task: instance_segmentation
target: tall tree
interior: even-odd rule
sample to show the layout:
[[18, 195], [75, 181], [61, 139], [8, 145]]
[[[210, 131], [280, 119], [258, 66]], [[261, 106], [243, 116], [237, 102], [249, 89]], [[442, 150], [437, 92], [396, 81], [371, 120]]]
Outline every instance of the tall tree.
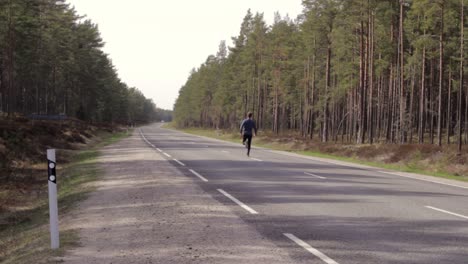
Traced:
[[464, 12], [464, 1], [466, 0], [461, 0], [460, 11], [460, 66], [459, 68], [460, 72], [459, 81], [458, 104], [458, 152], [461, 153], [462, 149], [462, 101], [464, 86], [464, 30], [464, 25], [465, 21]]

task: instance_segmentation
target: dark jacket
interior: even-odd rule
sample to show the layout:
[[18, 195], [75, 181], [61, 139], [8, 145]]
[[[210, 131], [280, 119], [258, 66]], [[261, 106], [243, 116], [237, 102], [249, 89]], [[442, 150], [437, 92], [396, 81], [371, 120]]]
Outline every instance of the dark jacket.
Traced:
[[256, 125], [254, 120], [247, 118], [248, 119], [244, 119], [241, 124], [240, 129], [241, 134], [246, 135], [253, 135], [253, 133], [252, 133], [254, 130], [256, 135], [257, 131]]

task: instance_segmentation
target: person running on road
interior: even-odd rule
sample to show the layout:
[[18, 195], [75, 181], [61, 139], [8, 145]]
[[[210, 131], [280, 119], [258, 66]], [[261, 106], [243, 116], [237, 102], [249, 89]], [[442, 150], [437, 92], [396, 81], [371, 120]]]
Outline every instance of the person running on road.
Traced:
[[242, 144], [246, 146], [247, 150], [247, 156], [251, 155], [250, 154], [251, 144], [253, 135], [254, 136], [256, 136], [257, 130], [257, 128], [255, 122], [252, 118], [253, 115], [252, 112], [248, 112], [248, 118], [244, 119], [241, 124], [240, 128], [240, 132], [242, 137]]

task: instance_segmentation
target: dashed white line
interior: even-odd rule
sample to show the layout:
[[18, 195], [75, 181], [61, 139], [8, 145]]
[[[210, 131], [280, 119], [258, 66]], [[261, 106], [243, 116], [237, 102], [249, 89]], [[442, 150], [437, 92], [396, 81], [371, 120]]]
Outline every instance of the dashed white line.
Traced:
[[455, 213], [448, 211], [438, 208], [430, 206], [424, 206], [429, 209], [430, 209], [444, 213], [459, 217], [461, 218], [468, 219], [468, 216], [463, 215]]
[[171, 155], [168, 154], [164, 152], [162, 153], [169, 158], [171, 158]]
[[430, 182], [439, 184], [444, 185], [461, 188], [466, 189], [468, 189], [468, 187], [454, 184], [446, 183], [434, 180], [426, 179], [415, 177], [404, 175], [400, 175], [402, 174], [397, 173], [382, 171], [377, 171], [380, 173], [388, 174], [392, 175], [401, 176], [399, 177], [409, 178], [422, 181]]
[[229, 151], [224, 150], [220, 151], [224, 153], [229, 153]]
[[228, 193], [221, 189], [217, 189], [218, 191], [240, 206], [247, 211], [252, 214], [258, 214], [258, 212], [251, 208], [234, 197]]
[[304, 172], [304, 174], [315, 177], [321, 179], [328, 179], [325, 177], [316, 175], [312, 173]]
[[297, 244], [305, 249], [309, 252], [311, 253], [322, 260], [323, 261], [328, 264], [338, 264], [338, 263], [318, 250], [314, 248], [302, 240], [298, 238], [294, 235], [289, 233], [283, 233], [283, 235], [284, 235], [293, 241]]
[[161, 149], [157, 148], [156, 149], [157, 151], [162, 152], [163, 152]]
[[185, 164], [176, 159], [173, 159], [173, 160], [182, 166], [185, 166]]
[[262, 162], [262, 160], [254, 158], [249, 158], [256, 161]]
[[202, 180], [202, 181], [207, 182], [209, 181], [204, 177], [192, 169], [189, 170], [189, 171], [196, 176]]

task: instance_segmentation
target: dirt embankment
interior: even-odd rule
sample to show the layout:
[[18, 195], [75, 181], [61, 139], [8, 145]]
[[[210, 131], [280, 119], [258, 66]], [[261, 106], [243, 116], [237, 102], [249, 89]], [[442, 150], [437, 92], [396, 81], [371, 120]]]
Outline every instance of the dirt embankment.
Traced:
[[45, 157], [45, 150], [48, 148], [54, 148], [60, 150], [76, 150], [88, 143], [100, 132], [112, 132], [123, 129], [119, 126], [113, 126], [105, 124], [91, 124], [77, 120], [49, 121], [44, 121], [30, 120], [25, 118], [5, 119], [0, 118], [0, 177], [10, 177], [15, 175], [15, 171], [22, 168], [24, 164], [44, 161]]
[[93, 144], [98, 135], [104, 131], [111, 132], [119, 128], [103, 125], [93, 125], [77, 120], [49, 121], [34, 121], [24, 118], [0, 119], [0, 229], [16, 219], [9, 220], [8, 215], [15, 215], [20, 211], [25, 210], [39, 198], [44, 190], [43, 186], [46, 181], [46, 149], [51, 148], [57, 149], [57, 160], [59, 167], [69, 161], [76, 151], [81, 149], [88, 144]]

